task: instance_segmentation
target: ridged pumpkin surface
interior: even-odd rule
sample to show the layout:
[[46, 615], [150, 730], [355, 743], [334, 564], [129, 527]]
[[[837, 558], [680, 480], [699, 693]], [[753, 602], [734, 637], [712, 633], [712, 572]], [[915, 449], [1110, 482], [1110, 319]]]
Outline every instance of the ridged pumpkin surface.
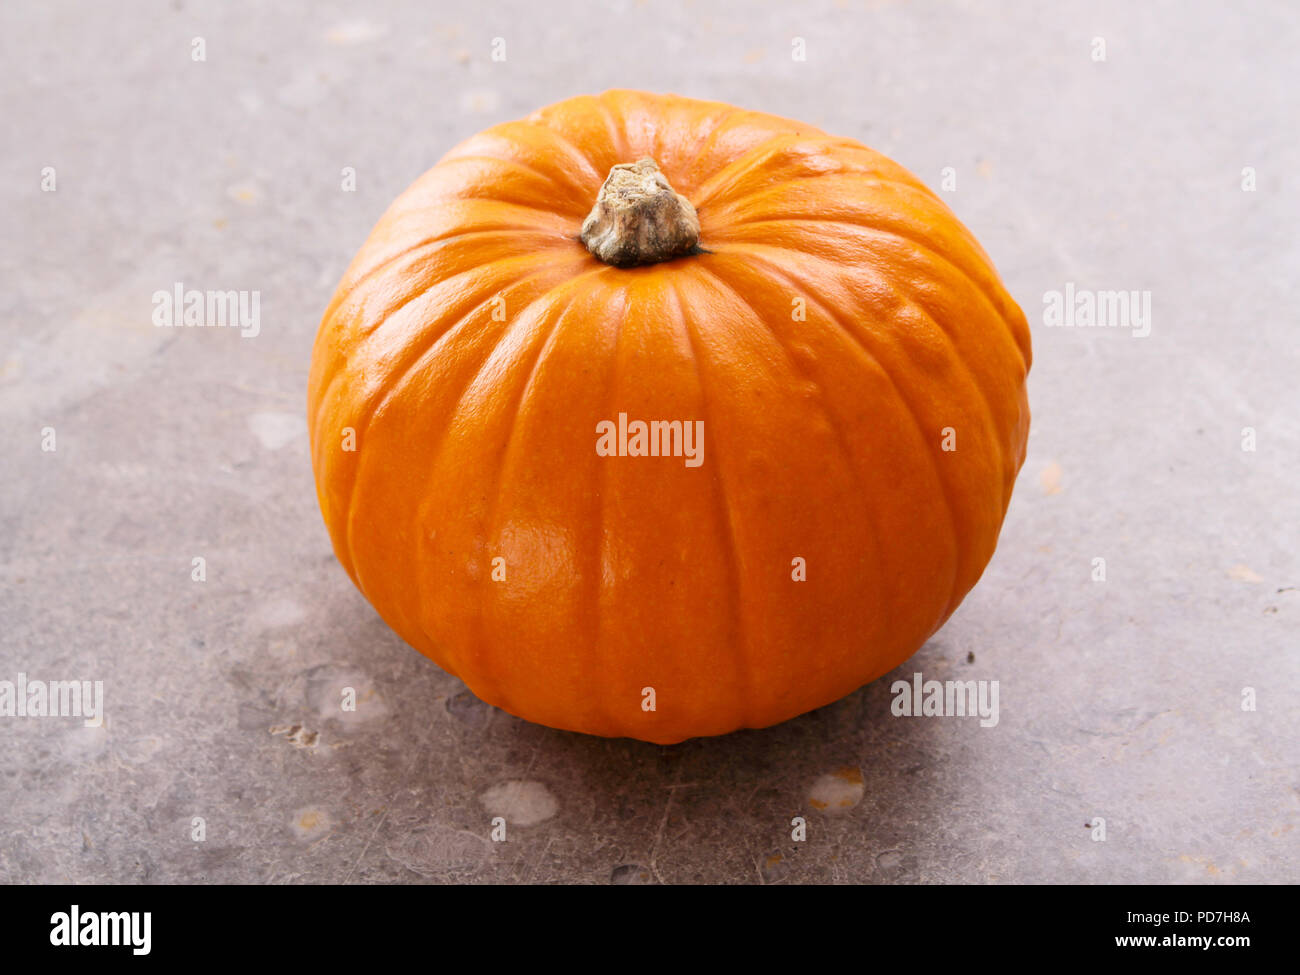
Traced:
[[[978, 244], [937, 197], [897, 164], [860, 144], [787, 119], [681, 97], [614, 91], [565, 101], [473, 137], [450, 152], [392, 204], [350, 266], [325, 314], [314, 348], [307, 409], [319, 502], [339, 560], [382, 617], [404, 638], [494, 706], [552, 727], [666, 743], [775, 723], [834, 701], [904, 662], [948, 618], [989, 562], [1025, 449], [1029, 419], [1024, 383], [1031, 358], [1028, 325]], [[594, 258], [577, 236], [612, 166], [650, 157], [699, 214], [699, 253], [644, 267], [616, 268]], [[622, 413], [634, 420], [703, 420], [702, 464], [690, 467], [681, 456], [599, 456], [597, 425]]]

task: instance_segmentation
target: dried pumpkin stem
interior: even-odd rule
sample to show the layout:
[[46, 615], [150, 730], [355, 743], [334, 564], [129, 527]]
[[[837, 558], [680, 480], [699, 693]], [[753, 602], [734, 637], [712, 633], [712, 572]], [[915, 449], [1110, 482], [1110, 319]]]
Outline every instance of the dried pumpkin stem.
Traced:
[[694, 207], [685, 197], [675, 192], [653, 158], [648, 157], [632, 163], [613, 166], [581, 231], [581, 240], [590, 252], [600, 260], [617, 267], [626, 267], [662, 262], [696, 251], [700, 232], [699, 220]]

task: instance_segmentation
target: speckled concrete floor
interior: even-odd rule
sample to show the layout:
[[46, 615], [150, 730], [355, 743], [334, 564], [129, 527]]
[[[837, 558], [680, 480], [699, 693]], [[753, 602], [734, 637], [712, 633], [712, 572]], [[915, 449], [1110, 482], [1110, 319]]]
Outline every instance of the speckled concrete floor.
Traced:
[[[1080, 4], [735, 3], [506, 5], [175, 3], [130, 6], [21, 2], [0, 7], [0, 99], [6, 137], [0, 168], [0, 309], [0, 678], [104, 680], [106, 723], [0, 716], [0, 880], [8, 882], [1295, 882], [1300, 795], [1297, 348], [1298, 17], [1292, 4]], [[557, 98], [616, 86], [679, 91], [797, 117], [886, 151], [938, 189], [951, 166], [950, 204], [982, 241], [1034, 323], [1031, 448], [993, 565], [951, 622], [898, 675], [999, 680], [1000, 723], [890, 717], [889, 678], [781, 727], [667, 748], [553, 732], [489, 709], [388, 631], [335, 563], [316, 507], [302, 419], [310, 342], [333, 284], [387, 202], [458, 139]], [[153, 327], [151, 295], [174, 285], [260, 291], [261, 334]], [[1151, 333], [1045, 326], [1043, 296], [1066, 287], [1150, 291]], [[337, 709], [342, 686], [360, 692], [355, 714]], [[507, 842], [489, 840], [494, 814], [509, 820]], [[339, 190], [343, 167], [355, 168], [356, 192]], [[807, 840], [790, 839], [796, 816], [807, 818]], [[206, 582], [192, 581], [193, 558], [205, 559]]]

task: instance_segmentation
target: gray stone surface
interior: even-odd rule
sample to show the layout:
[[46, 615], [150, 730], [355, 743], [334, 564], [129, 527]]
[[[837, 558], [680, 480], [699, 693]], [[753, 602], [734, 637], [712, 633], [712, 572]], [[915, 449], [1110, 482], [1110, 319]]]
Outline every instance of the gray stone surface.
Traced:
[[[0, 678], [103, 679], [108, 720], [97, 730], [73, 718], [0, 718], [0, 882], [1277, 882], [1297, 880], [1299, 693], [1297, 224], [1300, 17], [1289, 3], [1195, 4], [620, 3], [603, 15], [582, 4], [174, 4], [6, 3], [1, 9], [0, 272]], [[891, 717], [889, 678], [781, 727], [666, 748], [555, 732], [489, 709], [388, 631], [335, 563], [316, 506], [302, 418], [310, 343], [333, 284], [387, 202], [461, 137], [565, 96], [619, 86], [678, 91], [796, 117], [882, 149], [938, 188], [945, 166], [958, 175], [948, 201], [979, 237], [1034, 323], [1031, 447], [995, 560], [953, 620], [897, 674], [1000, 681], [1001, 722]], [[261, 334], [153, 327], [151, 295], [174, 284], [261, 291]], [[1151, 333], [1045, 327], [1042, 295], [1065, 287], [1151, 291]], [[508, 818], [508, 842], [489, 842], [490, 816]], [[338, 711], [341, 686], [360, 692], [355, 715]], [[807, 817], [807, 841], [790, 840], [794, 816]], [[345, 166], [356, 167], [357, 192], [339, 190]], [[206, 559], [207, 582], [191, 581], [193, 557]], [[807, 61], [790, 58], [793, 37], [806, 38]], [[1257, 689], [1257, 711], [1242, 710], [1243, 688]], [[191, 61], [193, 37], [205, 39], [206, 62]], [[1243, 167], [1255, 167], [1257, 190], [1242, 191]], [[489, 57], [496, 36], [508, 42], [504, 63]], [[57, 450], [42, 451], [42, 428], [55, 428]], [[41, 191], [43, 168], [55, 168], [56, 191]]]

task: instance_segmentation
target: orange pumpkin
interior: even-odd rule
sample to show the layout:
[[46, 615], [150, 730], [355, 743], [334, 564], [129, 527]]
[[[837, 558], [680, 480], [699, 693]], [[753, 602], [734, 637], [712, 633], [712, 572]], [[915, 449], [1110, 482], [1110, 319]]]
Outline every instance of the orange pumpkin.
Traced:
[[325, 313], [314, 348], [307, 409], [319, 502], [339, 560], [382, 617], [404, 638], [492, 705], [551, 727], [665, 743], [775, 723], [834, 701], [904, 662], [950, 615], [989, 562], [1025, 450], [1029, 417], [1024, 383], [1031, 358], [1028, 324], [975, 239], [918, 179], [874, 150], [794, 121], [711, 102], [628, 91], [565, 100], [525, 119], [493, 127], [456, 147], [394, 202], [356, 256]]

